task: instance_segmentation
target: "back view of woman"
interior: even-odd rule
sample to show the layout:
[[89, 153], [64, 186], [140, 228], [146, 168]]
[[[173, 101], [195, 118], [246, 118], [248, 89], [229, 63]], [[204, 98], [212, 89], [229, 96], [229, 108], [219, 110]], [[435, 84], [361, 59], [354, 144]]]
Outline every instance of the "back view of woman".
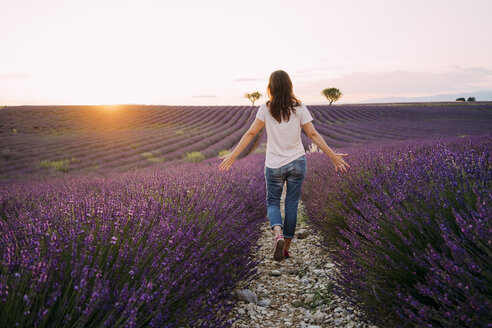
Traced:
[[[267, 209], [270, 225], [273, 230], [275, 239], [273, 249], [273, 256], [275, 260], [279, 261], [289, 257], [289, 250], [291, 241], [294, 237], [297, 220], [297, 212], [301, 191], [302, 183], [306, 175], [307, 167], [305, 152], [301, 139], [301, 126], [310, 139], [333, 161], [336, 171], [346, 172], [349, 165], [342, 159], [348, 154], [338, 154], [333, 151], [315, 129], [312, 123], [313, 119], [307, 108], [293, 93], [293, 86], [290, 78], [286, 72], [279, 70], [270, 75], [267, 91], [270, 100], [260, 106], [255, 119], [248, 131], [244, 134], [240, 141], [231, 154], [220, 157], [224, 161], [218, 166], [221, 171], [228, 170], [237, 157], [264, 125], [266, 125], [267, 139], [267, 146], [265, 164], [265, 176], [267, 192]], [[283, 224], [280, 209], [280, 200], [284, 184], [286, 185], [285, 218]]]

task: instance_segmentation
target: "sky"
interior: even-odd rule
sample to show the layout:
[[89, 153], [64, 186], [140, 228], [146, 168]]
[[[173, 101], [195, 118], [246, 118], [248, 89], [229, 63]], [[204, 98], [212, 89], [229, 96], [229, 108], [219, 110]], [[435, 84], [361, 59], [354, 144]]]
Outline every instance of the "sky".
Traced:
[[448, 94], [470, 95], [474, 92], [492, 90], [492, 1], [486, 0], [398, 0], [337, 0], [261, 0], [245, 1], [223, 0], [131, 0], [0, 0], [0, 105], [140, 104], [187, 105], [249, 105], [243, 93], [257, 91], [263, 94], [257, 104], [267, 101], [266, 90], [270, 73], [281, 68], [291, 76], [296, 96], [308, 104], [324, 104], [328, 102], [320, 93], [324, 88], [337, 87], [344, 93], [340, 103], [354, 103], [389, 97], [418, 97]]

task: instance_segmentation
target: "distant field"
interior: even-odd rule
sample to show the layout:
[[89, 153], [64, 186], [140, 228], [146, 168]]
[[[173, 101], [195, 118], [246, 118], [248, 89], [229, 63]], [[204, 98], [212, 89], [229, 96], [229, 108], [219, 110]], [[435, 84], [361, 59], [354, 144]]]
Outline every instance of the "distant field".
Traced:
[[[0, 110], [0, 179], [15, 178], [28, 175], [48, 175], [69, 172], [104, 172], [110, 170], [126, 171], [163, 162], [184, 162], [188, 153], [198, 151], [206, 158], [217, 156], [219, 152], [230, 149], [235, 145], [253, 120], [258, 107], [244, 106], [152, 106], [126, 105], [122, 106], [27, 106], [9, 107]], [[313, 116], [315, 125], [329, 145], [337, 149], [394, 140], [406, 140], [415, 138], [480, 134], [492, 130], [492, 103], [487, 102], [471, 103], [422, 103], [321, 106], [308, 106]], [[254, 145], [265, 146], [266, 134], [260, 134]], [[303, 133], [303, 143], [307, 147], [311, 142]]]

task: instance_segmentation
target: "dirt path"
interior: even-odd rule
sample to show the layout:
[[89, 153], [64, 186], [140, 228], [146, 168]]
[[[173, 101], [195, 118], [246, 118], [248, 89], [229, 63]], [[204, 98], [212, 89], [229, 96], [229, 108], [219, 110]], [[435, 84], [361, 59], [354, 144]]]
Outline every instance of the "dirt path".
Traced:
[[311, 328], [320, 327], [338, 327], [377, 328], [361, 321], [357, 316], [359, 312], [351, 307], [347, 301], [341, 299], [331, 292], [332, 281], [328, 277], [337, 273], [327, 254], [320, 247], [320, 237], [309, 233], [301, 208], [296, 229], [296, 235], [291, 244], [289, 258], [279, 262], [273, 260], [273, 248], [274, 238], [267, 219], [262, 227], [263, 234], [259, 241], [260, 249], [255, 256], [262, 261], [258, 266], [258, 278], [252, 281], [240, 283], [238, 288], [232, 292], [238, 300], [237, 306], [230, 312], [228, 319], [237, 318], [232, 327], [307, 327]]

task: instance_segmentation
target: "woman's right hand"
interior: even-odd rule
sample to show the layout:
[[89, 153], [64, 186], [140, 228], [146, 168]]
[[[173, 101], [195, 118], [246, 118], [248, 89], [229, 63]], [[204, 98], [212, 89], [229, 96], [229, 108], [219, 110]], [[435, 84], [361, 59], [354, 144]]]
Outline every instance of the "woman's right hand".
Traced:
[[331, 159], [335, 167], [335, 170], [337, 173], [340, 168], [340, 172], [347, 172], [347, 168], [351, 168], [350, 167], [342, 158], [349, 155], [345, 153], [335, 153], [333, 157], [331, 157]]

